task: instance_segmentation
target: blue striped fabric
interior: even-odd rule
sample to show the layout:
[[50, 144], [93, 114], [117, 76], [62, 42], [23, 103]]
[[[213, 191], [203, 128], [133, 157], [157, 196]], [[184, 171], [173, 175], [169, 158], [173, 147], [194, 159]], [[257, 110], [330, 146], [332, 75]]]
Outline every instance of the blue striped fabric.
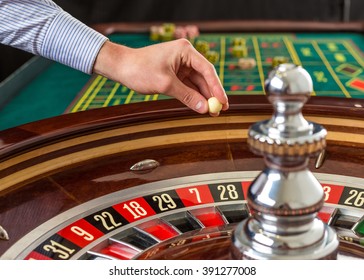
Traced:
[[63, 10], [53, 2], [49, 0], [0, 0], [0, 43], [12, 46], [34, 54], [42, 56], [69, 66], [91, 75], [94, 62], [101, 47], [107, 38], [79, 21]]

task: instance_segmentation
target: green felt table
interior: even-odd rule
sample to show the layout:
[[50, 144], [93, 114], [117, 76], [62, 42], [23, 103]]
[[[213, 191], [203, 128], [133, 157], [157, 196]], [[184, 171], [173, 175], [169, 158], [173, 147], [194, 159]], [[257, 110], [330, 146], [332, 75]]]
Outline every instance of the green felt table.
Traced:
[[[262, 157], [252, 153], [247, 143], [249, 126], [272, 116], [272, 107], [263, 94], [264, 80], [272, 66], [272, 60], [276, 55], [288, 57], [291, 62], [303, 65], [312, 75], [315, 90], [303, 110], [304, 117], [325, 127], [328, 132], [325, 153], [309, 159], [309, 167], [323, 186], [325, 204], [318, 216], [337, 230], [340, 241], [339, 256], [364, 258], [363, 242], [364, 200], [363, 165], [364, 161], [363, 28], [338, 31], [337, 26], [330, 26], [330, 32], [318, 32], [313, 25], [301, 24], [300, 32], [287, 32], [287, 23], [281, 24], [280, 30], [266, 31], [270, 24], [261, 23], [250, 30], [240, 30], [248, 24], [229, 25], [229, 31], [220, 23], [214, 23], [209, 30], [201, 28], [201, 37], [194, 39], [208, 41], [210, 48], [220, 55], [215, 67], [230, 99], [230, 109], [216, 118], [195, 113], [176, 100], [159, 100], [166, 98], [163, 94], [145, 96], [99, 76], [90, 76], [56, 63], [35, 57], [0, 85], [0, 103], [4, 104], [0, 116], [0, 173], [0, 238], [6, 234], [11, 238], [0, 241], [0, 259], [44, 258], [53, 259], [91, 259], [103, 252], [105, 258], [114, 248], [115, 240], [142, 247], [138, 256], [152, 257], [159, 251], [168, 259], [173, 255], [162, 248], [176, 248], [175, 258], [222, 259], [230, 255], [230, 233], [225, 234], [225, 228], [213, 223], [206, 227], [206, 235], [189, 222], [198, 218], [187, 218], [182, 235], [157, 244], [144, 241], [151, 240], [151, 233], [141, 235], [141, 239], [134, 239], [134, 232], [142, 232], [145, 228], [140, 226], [156, 220], [158, 227], [166, 217], [188, 217], [197, 210], [215, 219], [215, 213], [229, 212], [235, 224], [250, 213], [245, 199], [248, 185], [266, 165]], [[131, 30], [127, 32], [108, 26], [97, 28], [113, 41], [133, 47], [140, 47], [155, 43], [149, 39], [148, 27]], [[257, 65], [248, 71], [237, 68], [238, 58], [231, 56], [231, 41], [237, 37], [245, 37], [249, 56], [256, 58]], [[190, 204], [191, 196], [187, 188], [201, 190], [202, 205]], [[87, 244], [77, 230], [72, 230], [71, 224], [92, 234], [95, 239]], [[134, 216], [122, 204], [137, 210], [151, 209], [147, 216]], [[179, 208], [167, 206], [176, 201]], [[185, 247], [189, 239], [197, 241]], [[235, 197], [235, 190], [241, 194]]]
[[[210, 49], [219, 53], [219, 59], [214, 65], [224, 87], [228, 95], [264, 95], [264, 79], [272, 68], [272, 59], [276, 56], [286, 56], [290, 62], [301, 65], [311, 74], [314, 85], [313, 96], [326, 96], [340, 98], [364, 98], [364, 35], [358, 32], [228, 32], [202, 32], [192, 43], [198, 40], [209, 41]], [[90, 76], [58, 63], [48, 61], [42, 58], [34, 58], [25, 65], [0, 85], [0, 130], [43, 119], [63, 114], [103, 107], [139, 102], [152, 101], [169, 98], [162, 94], [148, 95], [141, 95], [120, 84], [96, 75]], [[243, 70], [237, 67], [238, 59], [232, 55], [232, 40], [238, 37], [245, 37], [249, 57], [253, 57], [257, 63], [253, 69]], [[132, 47], [142, 47], [158, 42], [150, 40], [149, 32], [127, 33], [116, 33], [108, 35], [111, 40]]]

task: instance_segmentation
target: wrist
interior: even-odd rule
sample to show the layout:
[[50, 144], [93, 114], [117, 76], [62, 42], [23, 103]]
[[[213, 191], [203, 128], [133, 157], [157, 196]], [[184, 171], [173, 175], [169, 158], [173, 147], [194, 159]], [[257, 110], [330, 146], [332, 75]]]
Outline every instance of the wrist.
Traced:
[[116, 77], [118, 77], [118, 68], [123, 60], [123, 56], [125, 56], [129, 48], [124, 46], [113, 43], [109, 41], [106, 41], [101, 48], [96, 58], [93, 68], [93, 73], [101, 75], [113, 80], [116, 80]]

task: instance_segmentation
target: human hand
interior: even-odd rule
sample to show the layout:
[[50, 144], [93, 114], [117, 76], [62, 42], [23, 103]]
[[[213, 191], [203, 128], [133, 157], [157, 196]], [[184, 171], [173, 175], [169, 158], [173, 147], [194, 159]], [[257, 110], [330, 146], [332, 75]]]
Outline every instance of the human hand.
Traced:
[[[94, 72], [120, 83], [141, 94], [164, 94], [176, 98], [193, 110], [202, 114], [208, 112], [208, 99], [213, 96], [217, 98], [222, 105], [222, 110], [227, 110], [229, 106], [228, 99], [217, 75], [214, 66], [203, 57], [191, 44], [188, 40], [182, 39], [172, 41], [153, 45], [142, 48], [135, 49], [112, 43], [107, 41], [101, 49], [94, 66]], [[218, 116], [220, 113], [209, 113], [213, 116]]]

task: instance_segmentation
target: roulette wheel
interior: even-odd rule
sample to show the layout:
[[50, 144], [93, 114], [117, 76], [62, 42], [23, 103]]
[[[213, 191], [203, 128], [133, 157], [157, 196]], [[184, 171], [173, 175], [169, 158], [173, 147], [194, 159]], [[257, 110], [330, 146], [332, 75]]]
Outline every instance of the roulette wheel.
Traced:
[[[230, 109], [216, 118], [197, 115], [174, 100], [162, 100], [143, 107], [137, 103], [64, 115], [5, 130], [0, 135], [1, 142], [0, 155], [2, 167], [0, 173], [1, 208], [0, 215], [2, 239], [0, 243], [1, 259], [48, 259], [60, 260], [83, 259], [227, 259], [231, 257], [232, 239], [237, 225], [257, 214], [257, 209], [252, 209], [250, 186], [265, 167], [264, 158], [253, 153], [247, 144], [251, 124], [272, 118], [272, 107], [263, 96], [231, 96]], [[327, 128], [326, 151], [305, 160], [322, 187], [322, 205], [308, 214], [317, 218], [335, 229], [339, 241], [337, 258], [364, 258], [364, 167], [364, 113], [363, 100], [315, 97], [309, 99], [303, 110], [305, 118]], [[299, 193], [303, 197], [309, 196], [305, 193]]]

